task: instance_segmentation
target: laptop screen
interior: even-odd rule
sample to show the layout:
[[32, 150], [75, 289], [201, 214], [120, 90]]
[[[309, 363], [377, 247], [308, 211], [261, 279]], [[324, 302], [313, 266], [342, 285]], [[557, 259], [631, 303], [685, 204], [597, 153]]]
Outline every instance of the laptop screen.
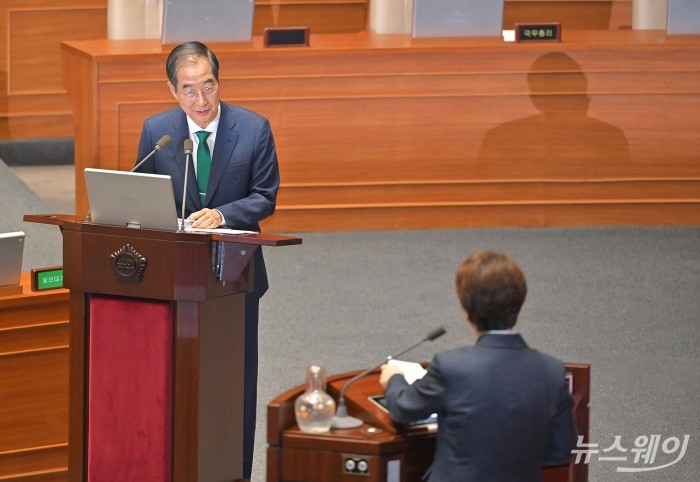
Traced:
[[19, 284], [22, 267], [25, 233], [20, 231], [18, 232], [0, 233], [0, 287], [15, 286]]
[[173, 231], [178, 231], [178, 221], [171, 176], [164, 175], [86, 168], [84, 172], [91, 218], [93, 223], [110, 225]]

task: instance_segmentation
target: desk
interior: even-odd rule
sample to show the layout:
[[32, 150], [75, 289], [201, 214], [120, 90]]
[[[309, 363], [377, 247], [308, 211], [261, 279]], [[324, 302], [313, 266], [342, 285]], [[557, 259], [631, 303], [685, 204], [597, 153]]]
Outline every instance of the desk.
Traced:
[[[386, 482], [389, 465], [400, 466], [400, 482], [418, 482], [431, 463], [434, 451], [436, 431], [435, 427], [420, 427], [407, 430], [393, 422], [385, 411], [369, 400], [369, 396], [382, 394], [383, 390], [378, 382], [378, 373], [373, 373], [349, 386], [345, 393], [349, 414], [364, 421], [364, 425], [356, 429], [333, 430], [323, 434], [310, 434], [300, 431], [296, 424], [294, 412], [294, 403], [297, 397], [307, 389], [306, 385], [300, 385], [281, 394], [268, 404], [268, 419], [267, 482], [351, 482], [358, 479], [357, 475], [344, 473], [344, 463], [347, 458], [361, 459], [368, 464], [367, 476], [361, 477], [364, 482]], [[590, 366], [582, 364], [566, 364], [567, 372], [571, 374], [574, 400], [574, 418], [578, 432], [588, 442], [589, 429]], [[588, 465], [572, 462], [569, 466], [546, 468], [542, 473], [544, 482], [588, 482]], [[336, 400], [345, 383], [360, 371], [333, 376], [328, 380], [328, 391]]]
[[17, 477], [28, 472], [40, 472], [46, 474], [46, 480], [67, 480], [68, 444], [68, 371], [69, 293], [66, 288], [32, 293], [29, 273], [23, 273], [20, 280], [24, 293], [14, 296], [0, 297], [0, 429], [0, 480]]
[[[666, 36], [662, 31], [564, 30], [562, 43], [508, 44], [497, 38], [412, 39], [407, 35], [340, 34], [312, 36], [309, 48], [264, 49], [258, 36], [251, 43], [214, 45], [221, 65], [221, 99], [255, 110], [270, 119], [278, 148], [282, 181], [276, 213], [262, 225], [265, 230], [281, 232], [365, 229], [413, 229], [506, 226], [655, 225], [700, 223], [700, 74], [700, 36]], [[141, 125], [147, 116], [177, 106], [165, 84], [164, 64], [169, 50], [156, 41], [70, 41], [61, 44], [64, 78], [75, 114], [76, 209], [79, 216], [88, 210], [82, 170], [87, 167], [128, 170], [134, 163]]]

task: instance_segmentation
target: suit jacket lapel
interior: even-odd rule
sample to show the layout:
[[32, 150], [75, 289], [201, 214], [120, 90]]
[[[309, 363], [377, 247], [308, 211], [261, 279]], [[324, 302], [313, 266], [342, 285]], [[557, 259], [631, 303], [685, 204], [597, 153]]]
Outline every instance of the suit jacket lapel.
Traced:
[[232, 157], [233, 150], [238, 138], [238, 134], [233, 130], [236, 123], [234, 113], [232, 108], [222, 102], [220, 105], [221, 113], [215, 144], [209, 181], [207, 188], [207, 196], [205, 202], [206, 207], [209, 203], [220, 184], [225, 170]]

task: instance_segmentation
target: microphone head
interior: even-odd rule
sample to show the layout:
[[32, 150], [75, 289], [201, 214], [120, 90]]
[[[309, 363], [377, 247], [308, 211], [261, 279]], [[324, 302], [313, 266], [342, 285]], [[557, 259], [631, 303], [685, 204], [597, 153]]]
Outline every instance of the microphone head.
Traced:
[[184, 150], [185, 154], [192, 154], [193, 148], [193, 143], [192, 139], [188, 138], [184, 140]]
[[155, 149], [158, 150], [166, 147], [170, 144], [171, 140], [172, 140], [170, 136], [166, 134], [160, 138], [156, 144]]
[[426, 338], [426, 340], [433, 341], [446, 333], [446, 328], [442, 325], [440, 325], [429, 332]]

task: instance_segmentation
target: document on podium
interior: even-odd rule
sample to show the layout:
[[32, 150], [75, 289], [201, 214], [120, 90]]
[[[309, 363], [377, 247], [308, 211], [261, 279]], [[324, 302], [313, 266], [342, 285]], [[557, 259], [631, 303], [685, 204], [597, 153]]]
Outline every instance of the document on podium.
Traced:
[[[192, 226], [192, 220], [186, 219], [184, 224], [185, 226], [185, 232], [198, 233], [212, 233], [234, 235], [257, 234], [257, 232], [253, 231], [240, 230], [228, 228], [194, 228]], [[178, 218], [178, 226], [182, 225], [182, 221], [181, 218]]]
[[[406, 381], [410, 384], [423, 377], [428, 371], [419, 363], [390, 359], [386, 364], [398, 367], [403, 371]], [[432, 430], [437, 430], [437, 413], [433, 413], [427, 418], [409, 423], [410, 426], [425, 426]], [[384, 395], [379, 397], [370, 397], [370, 399], [384, 408], [388, 412]]]
[[239, 230], [227, 228], [215, 228], [211, 229], [201, 228], [185, 228], [185, 232], [200, 233], [213, 233], [222, 234], [235, 235], [258, 234], [254, 231]]
[[419, 379], [423, 377], [427, 372], [419, 363], [403, 361], [394, 359], [390, 359], [388, 362], [388, 365], [395, 366], [399, 368], [403, 371], [406, 381], [410, 384]]

